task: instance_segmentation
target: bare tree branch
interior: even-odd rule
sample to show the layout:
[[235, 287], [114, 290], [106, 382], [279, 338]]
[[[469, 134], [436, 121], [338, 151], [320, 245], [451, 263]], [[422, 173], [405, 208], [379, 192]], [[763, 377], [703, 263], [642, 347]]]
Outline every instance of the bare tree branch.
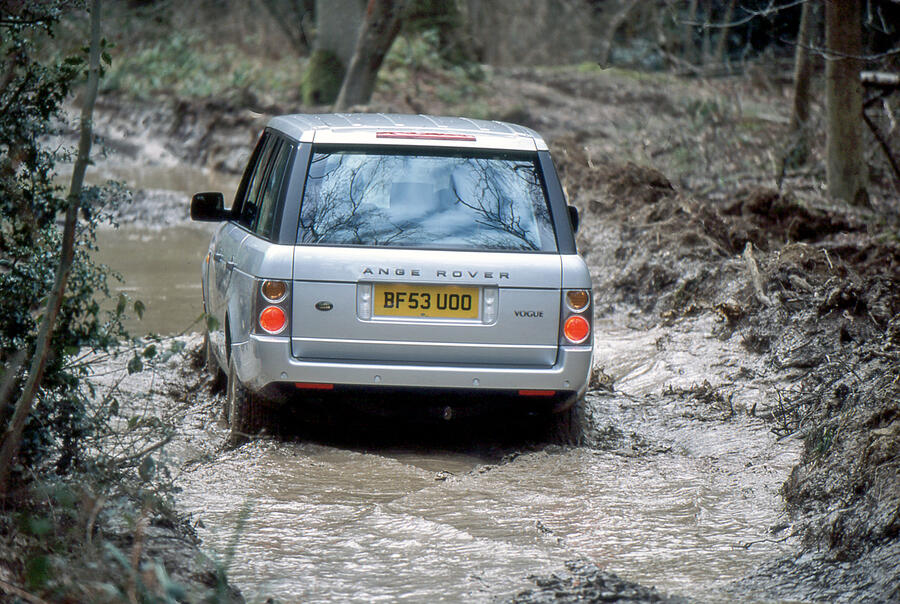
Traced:
[[728, 21], [727, 19], [722, 22], [716, 23], [711, 23], [707, 21], [697, 21], [695, 17], [681, 22], [689, 26], [700, 27], [706, 29], [725, 29], [746, 24], [758, 17], [767, 17], [780, 11], [804, 4], [808, 0], [795, 0], [783, 5], [776, 5], [775, 1], [770, 1], [769, 5], [766, 9], [754, 10], [744, 7], [743, 9], [748, 15], [736, 21]]

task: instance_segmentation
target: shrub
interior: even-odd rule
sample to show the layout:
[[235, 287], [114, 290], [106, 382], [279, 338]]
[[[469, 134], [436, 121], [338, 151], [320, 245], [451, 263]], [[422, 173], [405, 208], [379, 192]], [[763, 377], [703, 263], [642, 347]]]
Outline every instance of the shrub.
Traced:
[[[61, 106], [75, 84], [83, 78], [86, 63], [81, 54], [46, 60], [43, 46], [52, 34], [54, 25], [70, 2], [18, 2], [0, 24], [0, 219], [0, 358], [3, 426], [11, 416], [11, 403], [18, 398], [28, 355], [32, 353], [37, 332], [60, 260], [62, 234], [58, 226], [58, 217], [68, 203], [57, 181], [57, 163], [71, 159], [69, 150], [52, 148], [43, 141], [66, 122]], [[80, 349], [104, 349], [121, 338], [124, 303], [111, 312], [102, 310], [100, 299], [108, 295], [109, 270], [92, 262], [96, 226], [110, 219], [109, 205], [125, 196], [121, 188], [84, 188], [81, 199], [81, 219], [76, 236], [75, 259], [54, 331], [49, 358], [35, 406], [26, 428], [14, 475], [33, 475], [51, 468], [63, 474], [80, 461], [83, 451], [78, 441], [90, 427], [84, 412], [84, 392], [80, 382], [88, 368], [74, 359]]]

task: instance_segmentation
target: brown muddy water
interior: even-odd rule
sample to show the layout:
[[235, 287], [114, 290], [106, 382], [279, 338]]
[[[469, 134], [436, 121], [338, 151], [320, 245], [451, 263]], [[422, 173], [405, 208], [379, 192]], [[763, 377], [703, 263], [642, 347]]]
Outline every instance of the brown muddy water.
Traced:
[[213, 225], [189, 222], [189, 201], [193, 193], [204, 191], [222, 191], [230, 201], [238, 184], [238, 177], [184, 165], [152, 165], [136, 167], [133, 163], [103, 162], [99, 176], [93, 176], [92, 185], [111, 179], [123, 182], [136, 193], [134, 201], [123, 209], [124, 216], [118, 229], [104, 228], [98, 232], [96, 260], [108, 266], [122, 277], [122, 281], [111, 280], [111, 290], [115, 299], [120, 292], [144, 303], [146, 309], [143, 318], [132, 315], [126, 322], [126, 326], [133, 335], [155, 334], [172, 335], [200, 329], [201, 301], [200, 266], [208, 248]]
[[[800, 452], [797, 441], [777, 442], [762, 421], [741, 412], [773, 398], [765, 370], [734, 342], [707, 337], [714, 325], [701, 319], [675, 328], [630, 329], [622, 317], [597, 322], [597, 363], [614, 379], [615, 393], [590, 393], [587, 407], [593, 426], [590, 447], [568, 448], [528, 445], [499, 452], [488, 443], [472, 447], [419, 444], [335, 444], [325, 439], [262, 439], [225, 453], [222, 448], [226, 431], [218, 414], [222, 401], [203, 390], [191, 391], [186, 403], [176, 403], [171, 388], [188, 359], [176, 355], [164, 367], [132, 376], [119, 385], [152, 410], [178, 415], [179, 434], [163, 460], [177, 470], [178, 507], [192, 518], [210, 556], [227, 566], [230, 579], [251, 603], [273, 597], [283, 602], [486, 601], [532, 586], [527, 577], [552, 573], [574, 558], [583, 557], [629, 580], [702, 601], [728, 601], [727, 585], [793, 545], [769, 529], [784, 522], [779, 489]], [[100, 233], [98, 259], [124, 275], [124, 283], [114, 288], [146, 303], [145, 319], [129, 324], [134, 333], [174, 334], [199, 330], [200, 301], [199, 268], [211, 231], [178, 219], [162, 226], [141, 222]], [[187, 215], [189, 194], [201, 190], [221, 190], [231, 196], [235, 179], [188, 169], [173, 180], [152, 171], [111, 174], [151, 191], [148, 200], [171, 198], [170, 213]], [[703, 406], [670, 393], [706, 382], [725, 390], [738, 371], [755, 388], [731, 389], [727, 398], [738, 413]], [[167, 191], [151, 193], [162, 181]], [[199, 345], [196, 334], [187, 343]]]
[[111, 291], [114, 297], [123, 292], [134, 300], [142, 301], [146, 308], [142, 319], [132, 314], [125, 325], [134, 336], [152, 333], [167, 335], [199, 330], [202, 326], [198, 319], [202, 312], [202, 299], [200, 279], [201, 262], [208, 248], [211, 230], [187, 225], [152, 229], [125, 225], [116, 230], [104, 229], [98, 233], [98, 250], [95, 254], [95, 260], [107, 265], [122, 277], [122, 281], [111, 281]]
[[[596, 429], [593, 448], [526, 447], [502, 458], [481, 453], [484, 448], [435, 450], [426, 443], [412, 447], [328, 445], [310, 441], [259, 440], [234, 451], [196, 456], [179, 477], [179, 506], [195, 520], [206, 548], [229, 566], [229, 577], [252, 603], [274, 597], [282, 601], [449, 601], [487, 601], [529, 587], [529, 575], [553, 573], [572, 558], [585, 557], [626, 579], [701, 601], [728, 600], [727, 585], [793, 544], [771, 535], [770, 528], [783, 522], [779, 490], [799, 452], [798, 442], [777, 443], [760, 420], [741, 416], [726, 420], [660, 394], [664, 387], [681, 387], [726, 374], [744, 358], [737, 348], [712, 338], [700, 342], [688, 331], [630, 330], [602, 321], [598, 326], [598, 359], [616, 379], [616, 393], [588, 395], [588, 410]], [[205, 432], [220, 443], [225, 433], [220, 423], [206, 423]]]

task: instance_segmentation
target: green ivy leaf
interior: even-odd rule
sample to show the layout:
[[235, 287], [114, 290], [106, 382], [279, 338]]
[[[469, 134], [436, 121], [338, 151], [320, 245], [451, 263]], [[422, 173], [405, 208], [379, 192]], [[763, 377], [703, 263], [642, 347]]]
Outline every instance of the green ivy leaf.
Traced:
[[28, 533], [34, 536], [42, 536], [51, 532], [53, 528], [52, 523], [47, 518], [30, 516], [26, 519], [26, 525], [25, 527]]
[[127, 370], [129, 374], [132, 374], [140, 372], [143, 370], [143, 362], [140, 356], [135, 353], [131, 360], [127, 363]]
[[25, 568], [26, 583], [29, 589], [34, 590], [39, 589], [45, 585], [51, 578], [53, 574], [53, 570], [49, 556], [43, 555], [39, 555], [26, 560]]
[[142, 481], [149, 482], [154, 476], [156, 469], [156, 464], [152, 457], [149, 455], [142, 460], [138, 470], [139, 475]]

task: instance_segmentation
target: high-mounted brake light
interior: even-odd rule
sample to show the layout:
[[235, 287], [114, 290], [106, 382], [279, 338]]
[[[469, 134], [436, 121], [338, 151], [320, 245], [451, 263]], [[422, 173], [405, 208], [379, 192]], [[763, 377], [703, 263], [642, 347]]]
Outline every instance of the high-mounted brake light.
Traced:
[[434, 140], [456, 141], [475, 142], [477, 138], [473, 135], [459, 134], [432, 132], [415, 132], [393, 131], [381, 131], [376, 133], [376, 138], [399, 139]]
[[557, 393], [555, 390], [527, 390], [523, 389], [518, 391], [519, 396], [529, 396], [548, 397], [553, 396]]
[[286, 326], [287, 322], [285, 313], [279, 306], [268, 306], [260, 312], [259, 320], [259, 324], [262, 329], [268, 333], [273, 334], [279, 334]]

